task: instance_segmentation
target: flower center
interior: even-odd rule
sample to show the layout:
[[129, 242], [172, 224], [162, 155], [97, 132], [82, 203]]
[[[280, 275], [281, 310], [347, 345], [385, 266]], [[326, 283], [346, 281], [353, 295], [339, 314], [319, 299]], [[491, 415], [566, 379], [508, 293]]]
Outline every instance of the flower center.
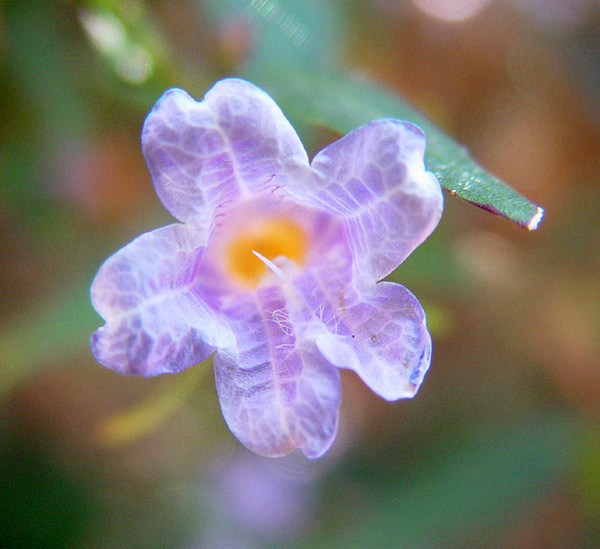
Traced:
[[243, 224], [226, 246], [224, 257], [224, 261], [227, 272], [236, 280], [249, 288], [253, 288], [257, 286], [263, 276], [269, 272], [264, 262], [252, 252], [257, 252], [266, 258], [273, 261], [282, 256], [298, 266], [303, 266], [307, 249], [307, 236], [304, 230], [295, 222], [287, 218], [273, 217], [274, 218], [263, 219], [251, 225]]

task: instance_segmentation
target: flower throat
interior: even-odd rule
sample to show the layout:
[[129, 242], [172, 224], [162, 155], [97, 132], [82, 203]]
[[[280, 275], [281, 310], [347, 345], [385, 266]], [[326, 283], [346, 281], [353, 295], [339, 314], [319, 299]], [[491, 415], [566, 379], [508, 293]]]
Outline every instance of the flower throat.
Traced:
[[269, 272], [267, 267], [263, 261], [252, 252], [256, 252], [272, 261], [281, 256], [299, 266], [304, 265], [307, 249], [307, 236], [305, 232], [295, 221], [281, 217], [276, 217], [268, 219], [251, 220], [251, 223], [242, 223], [240, 229], [227, 244], [224, 256], [226, 270], [236, 281], [250, 289], [255, 288], [263, 277]]

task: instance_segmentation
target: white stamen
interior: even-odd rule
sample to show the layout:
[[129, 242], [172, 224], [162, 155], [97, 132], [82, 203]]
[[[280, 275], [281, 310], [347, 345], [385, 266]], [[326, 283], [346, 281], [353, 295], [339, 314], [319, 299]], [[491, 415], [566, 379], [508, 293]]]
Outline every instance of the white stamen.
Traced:
[[279, 278], [281, 282], [285, 282], [286, 278], [286, 274], [276, 265], [274, 263], [258, 252], [252, 249], [252, 253], [262, 261], [266, 266], [268, 268]]

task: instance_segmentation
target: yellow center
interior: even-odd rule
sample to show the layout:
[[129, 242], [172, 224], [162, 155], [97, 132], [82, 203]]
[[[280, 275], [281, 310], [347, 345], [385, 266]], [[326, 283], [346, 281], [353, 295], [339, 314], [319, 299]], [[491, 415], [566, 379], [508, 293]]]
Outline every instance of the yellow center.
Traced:
[[251, 252], [256, 251], [271, 261], [282, 256], [299, 266], [303, 264], [305, 258], [307, 246], [307, 239], [304, 230], [292, 220], [284, 218], [271, 218], [263, 220], [249, 227], [244, 224], [226, 247], [224, 256], [226, 270], [236, 280], [249, 288], [255, 288], [262, 277], [268, 273], [266, 265]]

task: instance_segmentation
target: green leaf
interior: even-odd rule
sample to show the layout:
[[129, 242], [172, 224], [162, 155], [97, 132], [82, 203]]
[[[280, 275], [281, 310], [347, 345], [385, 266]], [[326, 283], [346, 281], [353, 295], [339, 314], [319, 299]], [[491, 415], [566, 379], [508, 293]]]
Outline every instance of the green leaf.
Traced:
[[427, 147], [425, 157], [426, 167], [435, 174], [442, 186], [452, 194], [481, 208], [510, 220], [529, 230], [535, 230], [541, 221], [544, 211], [478, 165], [469, 155], [465, 149], [401, 99], [368, 79], [354, 75], [342, 75], [329, 72], [313, 73], [301, 72], [285, 66], [285, 70], [249, 75], [273, 95], [288, 115], [305, 123], [322, 126], [339, 133], [344, 134], [359, 126], [378, 118], [388, 117], [408, 120], [420, 126], [427, 138]]

